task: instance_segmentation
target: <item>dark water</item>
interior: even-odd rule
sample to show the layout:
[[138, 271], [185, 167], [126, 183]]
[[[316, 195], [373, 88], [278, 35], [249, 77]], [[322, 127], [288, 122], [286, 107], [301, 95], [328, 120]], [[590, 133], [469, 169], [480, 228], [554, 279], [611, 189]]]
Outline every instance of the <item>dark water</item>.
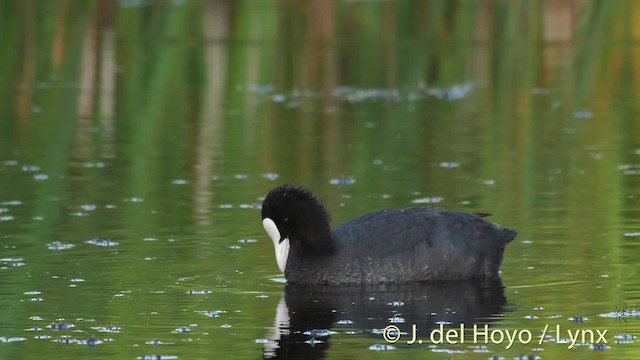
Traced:
[[[630, 3], [566, 2], [567, 8], [552, 9], [526, 2], [394, 2], [309, 1], [167, 2], [32, 2], [1, 2], [2, 39], [5, 45], [0, 72], [0, 359], [27, 358], [221, 358], [436, 358], [485, 359], [491, 356], [513, 357], [635, 359], [640, 349], [640, 202], [640, 117], [637, 110], [636, 46], [623, 24], [634, 24]], [[269, 189], [286, 181], [313, 188], [331, 212], [334, 225], [375, 209], [424, 205], [457, 210], [491, 212], [493, 221], [518, 230], [519, 236], [506, 250], [500, 280], [360, 287], [302, 287], [285, 284], [274, 260], [272, 244], [261, 228], [259, 207]], [[570, 17], [569, 36], [555, 27], [552, 19]], [[399, 340], [385, 341], [385, 331], [397, 329]]]

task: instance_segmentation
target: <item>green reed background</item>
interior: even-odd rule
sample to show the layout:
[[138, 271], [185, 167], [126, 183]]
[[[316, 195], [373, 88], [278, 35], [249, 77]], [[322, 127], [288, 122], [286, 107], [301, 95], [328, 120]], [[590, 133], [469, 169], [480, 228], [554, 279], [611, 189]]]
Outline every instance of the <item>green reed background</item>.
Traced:
[[[637, 164], [640, 145], [640, 121], [636, 107], [639, 85], [640, 2], [633, 1], [398, 1], [364, 2], [312, 0], [164, 1], [0, 0], [0, 161], [16, 159], [22, 164], [37, 164], [48, 180], [34, 183], [28, 173], [0, 169], [0, 201], [19, 199], [26, 204], [12, 212], [16, 218], [43, 217], [37, 224], [25, 220], [0, 223], [3, 232], [35, 247], [72, 233], [75, 239], [169, 237], [179, 232], [202, 235], [196, 248], [168, 247], [157, 256], [171, 254], [178, 260], [164, 259], [169, 267], [180, 260], [215, 258], [221, 277], [232, 277], [238, 261], [249, 275], [263, 268], [254, 255], [244, 258], [215, 254], [223, 248], [208, 248], [207, 235], [227, 240], [260, 234], [256, 213], [216, 211], [218, 204], [255, 203], [274, 184], [252, 180], [247, 182], [211, 181], [217, 176], [278, 172], [281, 180], [300, 182], [315, 188], [330, 205], [336, 224], [374, 207], [389, 206], [380, 200], [339, 208], [344, 192], [327, 184], [330, 177], [353, 176], [358, 182], [348, 194], [356, 198], [396, 191], [393, 206], [404, 206], [417, 196], [412, 191], [444, 196], [448, 208], [470, 199], [472, 210], [492, 210], [504, 224], [517, 224], [524, 239], [551, 235], [569, 242], [565, 247], [543, 241], [527, 253], [534, 259], [554, 254], [547, 266], [562, 273], [561, 259], [576, 259], [577, 268], [600, 262], [602, 253], [611, 254], [607, 262], [622, 265], [622, 273], [637, 265], [636, 252], [620, 232], [638, 230], [640, 176], [625, 174], [620, 167]], [[133, 271], [105, 261], [102, 268], [108, 290], [119, 291], [119, 279], [139, 279], [157, 270], [157, 263], [142, 263]], [[120, 211], [85, 219], [68, 216], [71, 207], [91, 201], [101, 206], [133, 198], [145, 199], [142, 203], [121, 206]], [[424, 95], [428, 90], [472, 83], [473, 91], [461, 101], [447, 101]], [[332, 94], [342, 86], [378, 92], [378, 97], [348, 101]], [[604, 303], [638, 297], [637, 290], [624, 288], [596, 300]], [[260, 323], [269, 323], [274, 315], [256, 307], [245, 312]], [[442, 160], [465, 164], [443, 182]], [[378, 159], [400, 170], [383, 177], [371, 164]], [[144, 257], [150, 248], [141, 241], [127, 247], [135, 256]], [[60, 268], [61, 258], [42, 259], [41, 270]], [[19, 290], [30, 280], [16, 273], [8, 280]], [[76, 309], [96, 312], [95, 304], [77, 302]], [[176, 179], [187, 179], [190, 187], [167, 186]], [[468, 179], [490, 179], [500, 186], [492, 187]], [[269, 243], [254, 252], [270, 257]], [[124, 305], [108, 311], [138, 313]], [[383, 95], [395, 89], [402, 99]], [[605, 242], [595, 238], [604, 232], [610, 235]], [[586, 269], [598, 278], [601, 268]], [[423, 94], [418, 101], [409, 100], [410, 94]], [[166, 278], [151, 282], [161, 288]], [[189, 307], [189, 302], [165, 309]], [[95, 166], [104, 162], [108, 172]], [[282, 94], [284, 103], [273, 100]], [[575, 293], [576, 302], [585, 294]]]
[[[572, 195], [578, 188], [569, 182], [564, 190], [549, 200], [582, 209], [592, 203], [620, 205], [628, 191], [638, 187], [638, 177], [623, 176], [618, 164], [633, 162], [640, 137], [635, 105], [637, 61], [634, 43], [639, 35], [637, 2], [629, 1], [412, 1], [378, 2], [316, 1], [11, 1], [0, 1], [0, 137], [0, 152], [6, 160], [17, 153], [42, 165], [52, 180], [36, 189], [27, 185], [17, 190], [25, 194], [41, 193], [40, 213], [60, 211], [45, 198], [50, 194], [99, 193], [109, 178], [124, 179], [121, 197], [149, 193], [159, 177], [167, 181], [181, 177], [196, 182], [195, 194], [206, 193], [215, 169], [240, 173], [248, 161], [262, 169], [277, 169], [280, 174], [313, 183], [310, 170], [372, 178], [364, 165], [377, 157], [398, 157], [413, 167], [424, 166], [414, 154], [432, 153], [432, 158], [446, 158], [448, 147], [433, 146], [416, 132], [436, 138], [448, 133], [475, 175], [490, 178], [493, 173], [504, 186], [523, 194], [519, 206], [534, 207], [541, 183], [539, 170], [551, 161], [562, 169], [579, 168], [586, 159], [572, 152], [587, 145], [606, 150], [607, 160], [594, 175], [600, 178], [590, 193], [603, 199]], [[465, 106], [435, 104], [437, 100], [416, 101], [414, 111], [406, 111], [389, 100], [349, 104], [330, 96], [301, 97], [299, 106], [289, 109], [269, 103], [255, 106], [257, 94], [249, 87], [266, 83], [286, 95], [294, 90], [330, 95], [340, 84], [365, 89], [396, 89], [406, 92], [464, 82], [471, 78], [481, 95], [465, 99]], [[107, 178], [80, 187], [56, 178], [67, 173], [74, 160], [119, 158], [117, 172], [98, 175]], [[376, 136], [368, 136], [358, 122], [362, 116], [382, 108], [387, 113]], [[389, 132], [407, 138], [381, 149]], [[452, 125], [450, 118], [474, 112], [482, 115]], [[430, 173], [416, 172], [407, 183], [428, 182]], [[379, 190], [385, 182], [372, 179], [363, 192]], [[596, 118], [588, 122], [573, 114], [588, 109]], [[545, 97], [530, 96], [537, 89], [549, 93]], [[569, 138], [563, 135], [569, 127], [579, 135]], [[599, 109], [607, 109], [608, 118], [597, 118]], [[483, 134], [469, 143], [464, 134]], [[504, 161], [481, 161], [494, 154]], [[346, 135], [357, 143], [347, 145], [342, 141]], [[282, 129], [298, 133], [289, 139]], [[46, 216], [53, 224], [61, 216]], [[461, 186], [453, 180], [451, 189]]]

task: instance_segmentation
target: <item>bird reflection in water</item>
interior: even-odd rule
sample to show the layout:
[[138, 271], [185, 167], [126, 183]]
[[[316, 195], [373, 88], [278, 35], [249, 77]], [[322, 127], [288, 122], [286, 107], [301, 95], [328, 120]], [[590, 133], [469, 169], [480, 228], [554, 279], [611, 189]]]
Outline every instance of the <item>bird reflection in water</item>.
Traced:
[[404, 284], [387, 284], [352, 286], [318, 286], [286, 284], [282, 297], [276, 308], [274, 326], [269, 330], [263, 350], [263, 358], [304, 359], [322, 359], [330, 345], [331, 336], [337, 333], [344, 333], [372, 338], [372, 344], [387, 344], [382, 333], [387, 326], [394, 325], [400, 330], [400, 340], [392, 346], [409, 347], [416, 326], [418, 338], [429, 339], [430, 332], [445, 323], [445, 329], [458, 327], [462, 324], [469, 328], [476, 324], [486, 324], [497, 320], [495, 315], [505, 312], [506, 299], [500, 278], [445, 282]]

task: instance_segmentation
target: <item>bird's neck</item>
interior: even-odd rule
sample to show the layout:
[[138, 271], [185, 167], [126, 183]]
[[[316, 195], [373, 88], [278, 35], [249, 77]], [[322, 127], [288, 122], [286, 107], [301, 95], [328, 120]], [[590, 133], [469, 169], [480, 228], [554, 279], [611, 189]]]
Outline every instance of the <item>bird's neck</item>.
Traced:
[[297, 237], [292, 239], [292, 245], [297, 244], [299, 248], [298, 250], [304, 255], [309, 256], [322, 256], [334, 254], [336, 250], [336, 242], [332, 234], [328, 221], [320, 224], [314, 224], [314, 226], [310, 226], [306, 229], [303, 229]]

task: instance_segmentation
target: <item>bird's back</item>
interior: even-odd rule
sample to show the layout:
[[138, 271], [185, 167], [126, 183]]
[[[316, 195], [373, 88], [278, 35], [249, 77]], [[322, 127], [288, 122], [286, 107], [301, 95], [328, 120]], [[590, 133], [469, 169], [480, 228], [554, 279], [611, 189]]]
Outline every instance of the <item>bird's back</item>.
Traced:
[[451, 211], [442, 211], [424, 207], [404, 209], [387, 209], [364, 215], [341, 225], [333, 230], [333, 235], [336, 240], [338, 263], [352, 262], [352, 273], [360, 273], [361, 278], [359, 282], [401, 282], [460, 279], [498, 273], [505, 245], [515, 237], [515, 231], [503, 229], [475, 214]]

